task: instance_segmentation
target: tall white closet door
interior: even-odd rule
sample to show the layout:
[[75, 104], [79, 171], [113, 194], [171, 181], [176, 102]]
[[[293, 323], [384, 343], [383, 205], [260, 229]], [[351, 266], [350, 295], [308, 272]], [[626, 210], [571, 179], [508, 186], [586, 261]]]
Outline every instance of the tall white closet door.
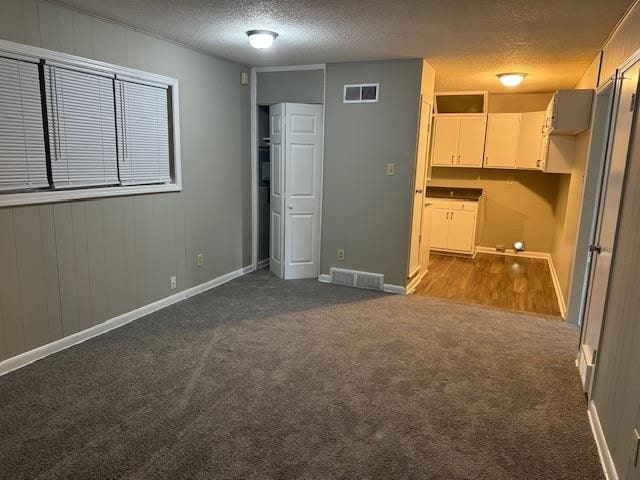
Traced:
[[270, 107], [270, 163], [271, 167], [270, 230], [270, 270], [280, 278], [284, 278], [284, 262], [283, 258], [284, 246], [284, 224], [283, 213], [284, 191], [284, 111], [284, 104], [278, 104]]

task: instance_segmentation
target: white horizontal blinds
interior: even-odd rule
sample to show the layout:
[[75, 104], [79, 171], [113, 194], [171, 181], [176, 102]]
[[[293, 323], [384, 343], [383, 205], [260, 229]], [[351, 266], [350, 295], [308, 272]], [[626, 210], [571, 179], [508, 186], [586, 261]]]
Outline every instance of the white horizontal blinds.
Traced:
[[116, 114], [118, 122], [119, 157], [120, 179], [123, 184], [146, 184], [171, 182], [171, 175], [169, 145], [168, 88], [120, 80], [116, 80]]
[[45, 72], [52, 177], [54, 188], [85, 187], [118, 184], [114, 91], [113, 78], [96, 74], [48, 65]]
[[46, 156], [38, 65], [30, 62], [0, 57], [0, 191], [41, 188], [49, 186], [47, 174]]

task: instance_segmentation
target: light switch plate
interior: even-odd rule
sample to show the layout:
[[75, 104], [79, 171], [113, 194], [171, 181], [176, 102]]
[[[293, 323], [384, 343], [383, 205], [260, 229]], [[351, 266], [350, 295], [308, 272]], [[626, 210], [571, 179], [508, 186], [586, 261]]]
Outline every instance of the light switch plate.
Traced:
[[387, 175], [392, 176], [396, 175], [395, 174], [395, 163], [387, 163]]
[[199, 267], [203, 266], [204, 262], [204, 259], [203, 254], [197, 254], [196, 259], [196, 263], [198, 267]]
[[171, 290], [175, 290], [177, 287], [177, 280], [176, 276], [171, 276], [170, 279], [170, 288]]

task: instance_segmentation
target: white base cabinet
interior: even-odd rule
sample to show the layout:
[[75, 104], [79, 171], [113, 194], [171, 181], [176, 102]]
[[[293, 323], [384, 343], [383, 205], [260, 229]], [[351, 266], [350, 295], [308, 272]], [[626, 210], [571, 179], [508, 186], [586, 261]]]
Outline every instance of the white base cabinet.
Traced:
[[474, 201], [451, 200], [435, 198], [428, 198], [427, 202], [431, 204], [431, 250], [473, 255], [476, 248], [476, 233], [478, 202]]

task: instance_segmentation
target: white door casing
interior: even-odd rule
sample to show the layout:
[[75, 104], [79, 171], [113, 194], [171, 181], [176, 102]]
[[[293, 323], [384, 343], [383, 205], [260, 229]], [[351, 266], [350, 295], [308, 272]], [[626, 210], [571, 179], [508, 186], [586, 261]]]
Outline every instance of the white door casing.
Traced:
[[284, 129], [284, 104], [278, 104], [270, 107], [270, 164], [271, 176], [270, 209], [270, 269], [277, 277], [284, 278], [284, 272], [283, 247], [285, 222], [283, 218], [284, 200]]
[[319, 273], [319, 248], [323, 147], [323, 105], [284, 103], [284, 195], [283, 199], [284, 211], [284, 279], [317, 278]]
[[408, 278], [412, 278], [421, 271], [422, 263], [420, 260], [421, 244], [429, 242], [428, 232], [424, 232], [422, 219], [424, 207], [428, 153], [430, 127], [431, 123], [431, 104], [421, 99], [421, 101], [415, 171], [411, 229]]
[[634, 112], [630, 108], [633, 96], [637, 94], [640, 61], [624, 72], [615, 115], [612, 124], [612, 137], [610, 154], [607, 160], [603, 177], [598, 217], [596, 225], [595, 243], [600, 251], [594, 251], [591, 264], [589, 285], [586, 298], [584, 330], [582, 342], [597, 350], [601, 332], [613, 254], [626, 167]]

